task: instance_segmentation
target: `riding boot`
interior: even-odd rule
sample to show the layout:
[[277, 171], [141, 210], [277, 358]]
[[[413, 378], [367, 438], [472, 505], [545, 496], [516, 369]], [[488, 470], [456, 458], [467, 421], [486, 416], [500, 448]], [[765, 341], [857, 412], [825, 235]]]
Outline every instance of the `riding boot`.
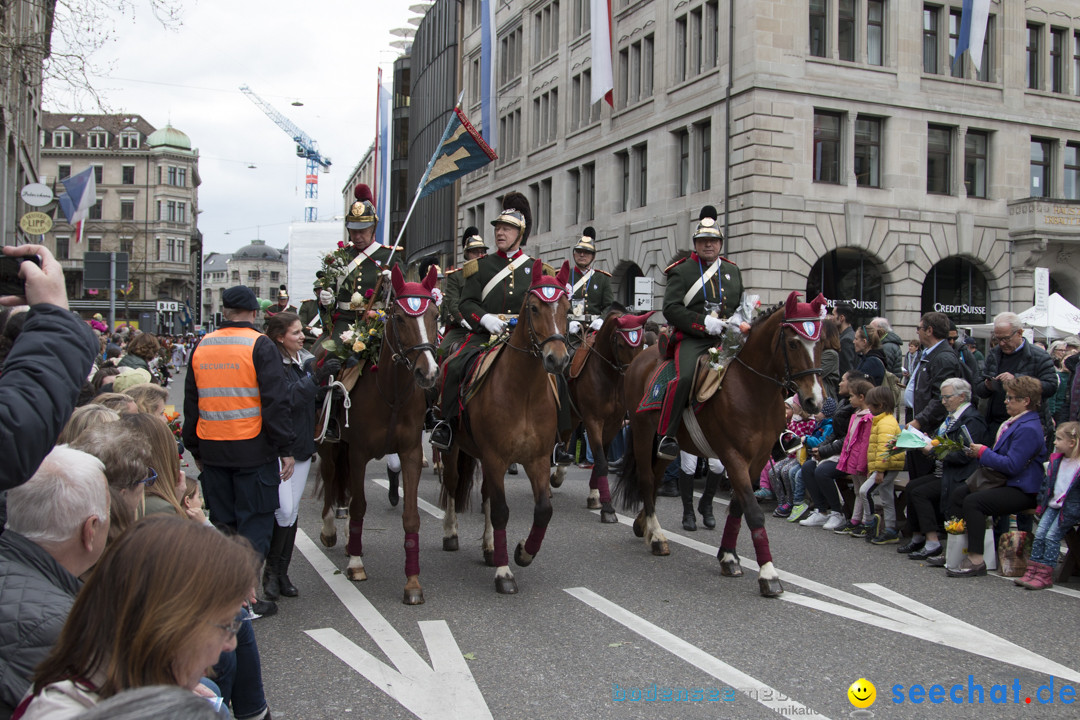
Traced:
[[680, 471], [678, 483], [684, 511], [682, 526], [685, 531], [697, 531], [697, 526], [693, 503], [693, 491], [694, 479], [693, 475]]
[[674, 436], [662, 436], [659, 441], [656, 454], [660, 459], [672, 461], [678, 458], [680, 450], [677, 440]]
[[453, 436], [452, 420], [445, 419], [438, 422], [433, 429], [430, 436], [429, 441], [431, 445], [441, 450], [449, 450]]
[[698, 511], [702, 517], [702, 523], [706, 528], [711, 529], [715, 528], [716, 524], [713, 509], [713, 500], [721, 477], [720, 474], [709, 471], [706, 477], [703, 493], [698, 505]]
[[297, 532], [297, 522], [294, 522], [290, 527], [284, 528], [286, 535], [286, 539], [284, 547], [278, 563], [277, 572], [280, 590], [280, 595], [287, 597], [298, 597], [298, 590], [288, 576], [288, 569], [290, 565], [294, 547], [295, 539]]
[[275, 522], [273, 528], [269, 551], [266, 557], [263, 574], [263, 587], [265, 599], [276, 601], [280, 596], [279, 568], [288, 538], [288, 528], [282, 527]]
[[389, 482], [388, 491], [388, 498], [391, 506], [396, 507], [399, 501], [399, 489], [400, 471], [391, 470], [387, 465], [387, 473]]
[[437, 425], [438, 421], [436, 416], [434, 407], [430, 406], [426, 409], [424, 429], [430, 431]]

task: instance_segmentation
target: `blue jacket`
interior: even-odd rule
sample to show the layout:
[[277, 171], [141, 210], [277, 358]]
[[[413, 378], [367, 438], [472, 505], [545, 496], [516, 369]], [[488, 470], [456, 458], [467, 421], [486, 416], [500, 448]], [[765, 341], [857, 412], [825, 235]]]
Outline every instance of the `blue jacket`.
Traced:
[[1045, 460], [1047, 455], [1042, 424], [1038, 412], [1029, 411], [1014, 421], [1002, 434], [992, 449], [987, 448], [979, 456], [979, 465], [1002, 472], [1008, 479], [1006, 485], [1015, 487], [1026, 493], [1034, 494], [1039, 491], [1045, 476], [1042, 464]]
[[[1076, 474], [1072, 479], [1061, 508], [1058, 520], [1066, 528], [1080, 523], [1080, 473]], [[1055, 452], [1051, 457], [1048, 471], [1041, 488], [1037, 505], [1043, 512], [1049, 505], [1049, 493], [1053, 490], [1063, 455]]]
[[833, 422], [832, 418], [826, 418], [819, 424], [813, 433], [805, 438], [804, 443], [810, 450], [825, 442], [832, 433], [833, 427]]

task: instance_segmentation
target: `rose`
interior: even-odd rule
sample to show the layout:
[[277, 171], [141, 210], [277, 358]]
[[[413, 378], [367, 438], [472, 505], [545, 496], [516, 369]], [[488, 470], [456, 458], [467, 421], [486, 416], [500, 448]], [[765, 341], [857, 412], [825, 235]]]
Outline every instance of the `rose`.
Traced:
[[374, 294], [374, 290], [369, 288], [365, 291], [364, 296], [365, 299], [370, 299]]
[[378, 312], [375, 310], [368, 310], [366, 314], [366, 318], [369, 319], [377, 319], [378, 317]]
[[345, 245], [343, 241], [338, 241], [337, 243], [337, 247], [340, 249], [344, 249], [345, 247]]
[[364, 342], [358, 339], [352, 346], [353, 352], [359, 353], [365, 350], [366, 346]]
[[352, 341], [355, 335], [354, 331], [348, 330], [341, 334], [341, 341], [346, 344]]
[[350, 309], [358, 309], [363, 303], [363, 299], [359, 292], [354, 292], [350, 299]]

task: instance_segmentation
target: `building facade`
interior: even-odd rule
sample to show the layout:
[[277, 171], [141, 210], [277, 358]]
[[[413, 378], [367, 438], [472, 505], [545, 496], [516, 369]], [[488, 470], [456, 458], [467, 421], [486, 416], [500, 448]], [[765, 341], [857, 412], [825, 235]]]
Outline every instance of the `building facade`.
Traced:
[[[664, 268], [677, 251], [690, 248], [690, 230], [702, 205], [712, 204], [721, 212], [727, 236], [723, 252], [741, 266], [745, 286], [774, 303], [793, 290], [853, 303], [866, 318], [883, 314], [910, 337], [921, 313], [942, 309], [961, 325], [979, 323], [1006, 309], [1023, 310], [1032, 304], [1034, 267], [1049, 267], [1051, 287], [1075, 304], [1080, 297], [1080, 124], [1080, 20], [1072, 2], [993, 3], [980, 68], [967, 54], [956, 60], [962, 1], [897, 0], [676, 0], [613, 0], [614, 107], [590, 102], [592, 71], [589, 0], [510, 1], [497, 10], [499, 160], [460, 182], [460, 225], [481, 225], [498, 211], [498, 198], [513, 188], [526, 193], [533, 205], [532, 253], [553, 261], [565, 258], [586, 224], [598, 229], [598, 266], [613, 273], [617, 300], [632, 305], [635, 276], [655, 277], [653, 307], [660, 308]], [[480, 0], [464, 0], [462, 53], [465, 101], [470, 117], [480, 117]]]
[[[83, 280], [85, 252], [127, 252], [130, 283], [117, 291], [117, 322], [148, 323], [159, 332], [180, 332], [200, 324], [201, 236], [197, 227], [199, 174], [197, 153], [186, 134], [170, 126], [158, 130], [136, 114], [94, 115], [45, 112], [42, 123], [41, 181], [53, 186], [57, 195], [63, 190], [60, 180], [90, 167], [94, 169], [97, 199], [84, 226], [81, 241], [58, 209], [53, 230], [45, 235], [45, 242], [63, 266], [72, 308], [88, 317], [95, 313], [108, 314], [109, 290], [84, 288]], [[157, 316], [158, 301], [176, 301], [182, 309], [167, 316]]]
[[[202, 260], [202, 303], [203, 327], [210, 329], [220, 326], [220, 314], [223, 308], [222, 296], [225, 289], [238, 285], [246, 285], [254, 292], [257, 298], [277, 303], [279, 286], [288, 284], [288, 248], [280, 250], [267, 245], [263, 240], [257, 239], [230, 254], [213, 252], [207, 254]], [[301, 298], [295, 297], [289, 301], [298, 306]]]

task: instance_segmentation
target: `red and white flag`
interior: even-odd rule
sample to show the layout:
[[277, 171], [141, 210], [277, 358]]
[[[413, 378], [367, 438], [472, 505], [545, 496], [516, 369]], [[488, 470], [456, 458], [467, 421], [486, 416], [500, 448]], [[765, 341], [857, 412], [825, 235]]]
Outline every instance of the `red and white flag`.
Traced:
[[591, 104], [603, 99], [613, 108], [612, 28], [610, 0], [591, 0], [591, 51], [592, 57]]

